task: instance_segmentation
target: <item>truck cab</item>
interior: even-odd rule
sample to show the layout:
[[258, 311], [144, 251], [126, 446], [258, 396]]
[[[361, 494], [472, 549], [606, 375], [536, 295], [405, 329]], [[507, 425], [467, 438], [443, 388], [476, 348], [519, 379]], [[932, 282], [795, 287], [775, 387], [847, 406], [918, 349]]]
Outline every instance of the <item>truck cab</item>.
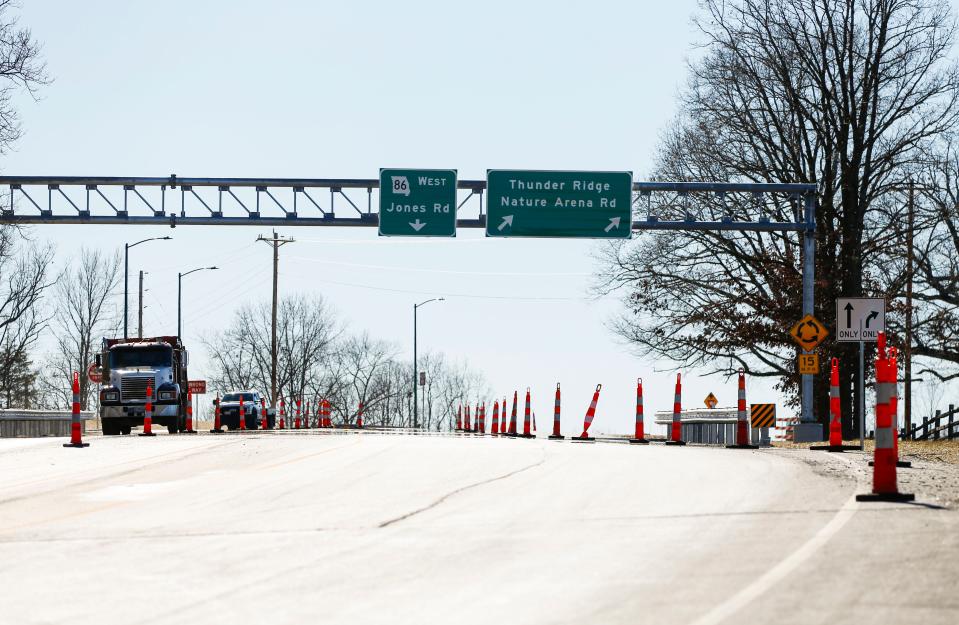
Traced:
[[103, 348], [97, 359], [103, 375], [103, 384], [100, 394], [100, 415], [104, 435], [129, 434], [133, 427], [143, 426], [148, 388], [152, 389], [152, 420], [155, 425], [166, 426], [170, 434], [185, 430], [187, 375], [188, 354], [177, 337], [157, 337], [145, 339], [104, 339]]

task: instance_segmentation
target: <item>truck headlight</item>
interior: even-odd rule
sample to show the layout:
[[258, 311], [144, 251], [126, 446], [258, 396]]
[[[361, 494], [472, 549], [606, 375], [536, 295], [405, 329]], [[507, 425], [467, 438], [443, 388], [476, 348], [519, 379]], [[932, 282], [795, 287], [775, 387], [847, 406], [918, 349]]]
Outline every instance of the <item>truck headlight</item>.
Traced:
[[163, 391], [159, 391], [158, 395], [158, 399], [161, 400], [167, 401], [176, 399], [176, 391], [167, 390]]
[[108, 402], [112, 402], [119, 401], [119, 391], [103, 391], [102, 394], [101, 401]]

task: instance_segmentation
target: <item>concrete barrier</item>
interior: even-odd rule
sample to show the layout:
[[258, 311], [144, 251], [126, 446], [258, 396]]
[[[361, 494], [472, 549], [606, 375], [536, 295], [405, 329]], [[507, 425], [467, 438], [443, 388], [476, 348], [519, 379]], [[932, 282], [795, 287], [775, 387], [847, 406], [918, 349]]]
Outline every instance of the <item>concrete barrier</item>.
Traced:
[[[681, 438], [688, 443], [720, 445], [735, 444], [738, 407], [713, 408], [696, 408], [680, 411], [680, 419], [682, 431]], [[770, 444], [768, 428], [756, 429], [750, 427], [750, 438], [751, 444], [766, 446]], [[673, 411], [656, 411], [655, 416], [655, 424], [669, 426], [672, 421]]]
[[[26, 438], [51, 436], [58, 437], [66, 437], [71, 435], [71, 411], [31, 410], [15, 409], [11, 410], [0, 410], [0, 438], [11, 438], [15, 437]], [[83, 411], [81, 415], [81, 431], [86, 432], [85, 421], [96, 419], [93, 411]]]

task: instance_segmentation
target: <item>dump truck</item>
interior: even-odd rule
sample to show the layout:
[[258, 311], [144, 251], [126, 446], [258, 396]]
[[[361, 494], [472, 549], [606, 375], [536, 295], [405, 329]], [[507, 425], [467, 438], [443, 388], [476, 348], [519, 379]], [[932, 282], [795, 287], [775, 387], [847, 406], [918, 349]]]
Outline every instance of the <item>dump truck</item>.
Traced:
[[152, 424], [166, 427], [171, 434], [185, 431], [188, 381], [188, 353], [177, 336], [161, 336], [150, 338], [103, 338], [101, 351], [96, 357], [96, 363], [100, 368], [102, 376], [99, 411], [104, 435], [129, 434], [133, 427], [143, 426], [148, 387], [152, 389]]

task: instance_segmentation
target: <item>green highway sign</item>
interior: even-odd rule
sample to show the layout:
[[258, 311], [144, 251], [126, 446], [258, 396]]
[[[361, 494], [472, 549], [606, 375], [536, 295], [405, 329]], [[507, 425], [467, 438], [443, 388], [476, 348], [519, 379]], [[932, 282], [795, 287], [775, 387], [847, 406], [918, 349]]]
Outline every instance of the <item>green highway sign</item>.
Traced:
[[396, 169], [380, 169], [379, 217], [379, 235], [384, 236], [434, 236], [453, 237], [456, 233], [456, 200], [457, 174], [455, 170]]
[[487, 236], [615, 238], [629, 238], [631, 233], [632, 172], [600, 172], [487, 170]]

